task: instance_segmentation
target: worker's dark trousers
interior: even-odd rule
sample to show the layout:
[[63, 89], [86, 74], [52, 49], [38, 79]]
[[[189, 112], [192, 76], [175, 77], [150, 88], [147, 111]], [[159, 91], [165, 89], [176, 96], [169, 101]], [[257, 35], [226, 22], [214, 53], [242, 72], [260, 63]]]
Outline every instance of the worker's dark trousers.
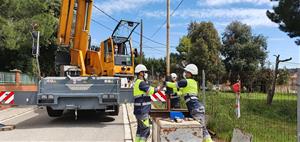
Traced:
[[[180, 108], [180, 100], [179, 96], [175, 95], [177, 96], [173, 95], [175, 96], [171, 96], [171, 108]], [[174, 97], [174, 98], [173, 99], [173, 97]]]
[[[205, 125], [205, 108], [203, 104], [197, 99], [192, 99], [187, 102], [186, 103], [188, 110], [191, 116], [196, 120], [200, 122], [203, 126], [203, 137], [206, 138], [206, 137], [210, 137], [210, 134], [209, 134], [207, 129]], [[186, 96], [185, 99], [186, 101]]]
[[145, 142], [149, 136], [150, 134], [150, 128], [149, 117], [146, 117], [142, 116], [144, 117], [138, 116], [136, 114], [137, 124], [137, 129], [135, 141], [138, 142]]

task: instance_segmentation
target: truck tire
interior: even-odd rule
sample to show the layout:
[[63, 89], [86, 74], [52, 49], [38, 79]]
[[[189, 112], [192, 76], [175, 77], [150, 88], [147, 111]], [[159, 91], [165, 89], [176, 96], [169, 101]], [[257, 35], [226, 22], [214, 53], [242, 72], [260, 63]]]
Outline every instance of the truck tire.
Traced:
[[47, 110], [48, 116], [53, 117], [58, 117], [62, 116], [63, 112], [63, 110], [53, 110], [51, 107], [47, 106]]
[[113, 112], [109, 112], [108, 114], [113, 116], [117, 116], [119, 113], [119, 105], [114, 105], [113, 108], [114, 106], [114, 111]]

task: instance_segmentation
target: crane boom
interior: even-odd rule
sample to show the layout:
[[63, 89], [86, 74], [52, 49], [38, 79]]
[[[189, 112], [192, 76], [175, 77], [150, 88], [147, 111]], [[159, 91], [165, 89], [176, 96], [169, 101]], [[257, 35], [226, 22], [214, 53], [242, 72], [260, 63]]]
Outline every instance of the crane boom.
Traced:
[[[75, 0], [62, 0], [61, 12], [59, 25], [58, 36], [59, 41], [58, 42], [59, 46], [66, 46], [70, 47], [71, 65], [77, 66], [80, 67], [81, 73], [80, 71], [81, 76], [86, 76], [86, 68], [85, 63], [84, 63], [89, 44], [89, 36], [91, 19], [93, 2], [92, 0], [77, 0], [77, 3], [75, 3]], [[74, 37], [72, 37], [72, 30], [74, 18], [74, 11], [76, 15]]]

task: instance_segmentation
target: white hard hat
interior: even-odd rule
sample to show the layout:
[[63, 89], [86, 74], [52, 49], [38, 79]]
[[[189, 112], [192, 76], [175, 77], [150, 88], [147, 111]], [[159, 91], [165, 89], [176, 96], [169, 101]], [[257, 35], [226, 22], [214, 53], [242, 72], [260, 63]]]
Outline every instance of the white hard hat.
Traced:
[[174, 79], [172, 80], [177, 79], [177, 75], [175, 73], [171, 73], [171, 78]]
[[145, 65], [141, 64], [138, 64], [135, 68], [135, 73], [138, 73], [144, 71], [144, 72], [148, 71]]
[[189, 64], [183, 69], [188, 72], [189, 72], [193, 75], [198, 75], [198, 69], [196, 65], [194, 64]]

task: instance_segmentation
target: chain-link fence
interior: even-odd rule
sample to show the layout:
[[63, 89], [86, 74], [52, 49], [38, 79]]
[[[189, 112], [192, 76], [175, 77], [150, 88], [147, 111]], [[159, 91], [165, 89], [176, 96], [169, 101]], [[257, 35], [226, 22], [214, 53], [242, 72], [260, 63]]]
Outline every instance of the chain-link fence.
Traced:
[[[277, 85], [274, 97], [271, 105], [267, 105], [267, 92], [247, 92], [247, 89], [244, 89], [243, 93], [240, 94], [240, 111], [241, 117], [237, 119], [236, 112], [236, 106], [237, 108], [236, 100], [237, 96], [232, 90], [232, 84], [214, 85], [206, 85], [205, 98], [201, 89], [199, 91], [199, 97], [202, 102], [205, 102], [207, 119], [207, 127], [215, 133], [218, 140], [227, 142], [231, 141], [233, 134], [233, 130], [237, 128], [252, 135], [252, 142], [278, 142], [297, 141], [297, 135], [297, 82], [292, 82], [285, 85]], [[166, 107], [165, 103], [158, 102], [154, 102], [155, 106], [159, 106], [159, 108], [164, 108]], [[180, 99], [181, 108], [186, 108], [186, 106], [182, 96]], [[253, 84], [253, 88], [262, 88], [262, 84]], [[200, 85], [202, 81], [198, 81]], [[204, 88], [200, 86], [199, 89]]]
[[[246, 133], [250, 133], [253, 137], [253, 142], [278, 142], [297, 141], [297, 133], [296, 135], [297, 129], [297, 93], [277, 93], [274, 95], [272, 105], [267, 105], [267, 93], [241, 93], [240, 102], [240, 107], [241, 117], [237, 119], [236, 112], [235, 113], [237, 107], [236, 102], [236, 94], [229, 92], [207, 91], [205, 100], [206, 104], [206, 113], [208, 117], [208, 128], [215, 132], [217, 137], [222, 140], [227, 141], [231, 140], [234, 128], [240, 129]], [[203, 95], [200, 95], [200, 98], [203, 99]]]

